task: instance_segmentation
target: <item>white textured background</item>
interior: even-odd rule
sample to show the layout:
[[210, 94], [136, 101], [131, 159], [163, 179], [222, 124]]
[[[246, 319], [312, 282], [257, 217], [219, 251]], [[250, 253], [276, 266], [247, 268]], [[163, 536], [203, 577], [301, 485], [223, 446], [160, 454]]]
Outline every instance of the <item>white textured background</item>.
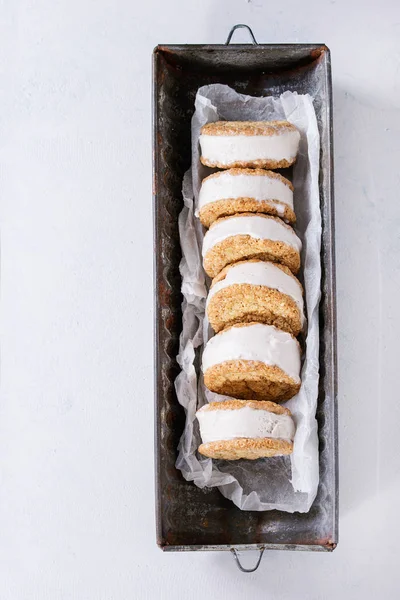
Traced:
[[[0, 600], [81, 600], [269, 598], [279, 599], [398, 598], [400, 594], [399, 550], [400, 470], [398, 363], [400, 261], [400, 9], [397, 0], [324, 1], [156, 0], [0, 0], [1, 395], [0, 415]], [[331, 48], [334, 76], [340, 401], [340, 544], [333, 554], [267, 552], [259, 571], [253, 575], [240, 574], [228, 553], [164, 554], [155, 546], [153, 472], [151, 140], [151, 51], [157, 43], [223, 43], [232, 24], [248, 22], [260, 42], [324, 42]], [[234, 39], [245, 41], [243, 32]]]

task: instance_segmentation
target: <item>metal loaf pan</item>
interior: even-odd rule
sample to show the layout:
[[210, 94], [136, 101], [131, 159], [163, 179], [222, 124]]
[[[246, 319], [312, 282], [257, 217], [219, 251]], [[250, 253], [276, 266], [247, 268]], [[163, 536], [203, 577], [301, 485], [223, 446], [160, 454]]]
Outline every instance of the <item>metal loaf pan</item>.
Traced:
[[[164, 550], [214, 550], [251, 549], [332, 550], [336, 547], [338, 534], [337, 405], [336, 330], [334, 237], [332, 118], [332, 96], [330, 50], [323, 44], [274, 45], [262, 44], [246, 45], [229, 45], [230, 36], [226, 45], [182, 45], [156, 46], [153, 56], [154, 93], [154, 217], [155, 239], [155, 419], [157, 544]], [[308, 514], [277, 512], [253, 512], [241, 511], [215, 489], [201, 490], [191, 483], [185, 481], [175, 466], [178, 443], [183, 429], [185, 416], [174, 392], [174, 380], [178, 372], [176, 357], [181, 326], [181, 302], [179, 265], [181, 254], [178, 232], [178, 216], [183, 204], [181, 192], [182, 178], [191, 161], [191, 120], [196, 92], [203, 84], [226, 83], [241, 93], [253, 95], [278, 95], [286, 90], [313, 95], [321, 139], [321, 153], [319, 185], [323, 227], [321, 258], [323, 272], [320, 309], [320, 380], [317, 415], [319, 428], [320, 480], [317, 498]]]

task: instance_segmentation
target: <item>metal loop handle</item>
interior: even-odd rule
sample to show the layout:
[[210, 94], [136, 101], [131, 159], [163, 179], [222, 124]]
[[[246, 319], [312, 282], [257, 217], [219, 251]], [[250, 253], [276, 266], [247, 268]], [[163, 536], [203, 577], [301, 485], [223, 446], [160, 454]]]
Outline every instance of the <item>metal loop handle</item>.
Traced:
[[237, 25], [233, 26], [228, 36], [226, 43], [228, 46], [230, 42], [234, 32], [238, 29], [242, 28], [247, 29], [252, 40], [252, 44], [254, 45], [258, 45], [258, 44], [253, 33], [251, 29], [248, 25], [244, 24], [235, 24]]
[[257, 570], [261, 562], [262, 558], [265, 548], [260, 549], [260, 554], [258, 560], [256, 564], [253, 568], [248, 569], [244, 568], [240, 562], [240, 560], [237, 552], [233, 547], [231, 550], [239, 570], [245, 573], [251, 573]]

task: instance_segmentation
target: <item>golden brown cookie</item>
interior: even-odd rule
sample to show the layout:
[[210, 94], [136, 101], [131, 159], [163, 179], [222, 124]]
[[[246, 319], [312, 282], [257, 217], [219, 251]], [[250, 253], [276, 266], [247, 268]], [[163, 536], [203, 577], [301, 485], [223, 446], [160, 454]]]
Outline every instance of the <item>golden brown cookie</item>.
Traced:
[[244, 213], [216, 220], [205, 234], [203, 242], [203, 263], [206, 273], [211, 277], [215, 277], [225, 266], [242, 260], [257, 259], [275, 262], [286, 265], [295, 274], [299, 271], [300, 262], [301, 241], [291, 227], [278, 218], [261, 214]]
[[273, 402], [269, 401], [239, 400], [234, 398], [227, 400], [210, 402], [204, 405], [198, 412], [201, 411], [228, 410], [239, 409], [247, 407], [257, 410], [263, 410], [279, 415], [284, 415], [293, 416], [289, 408]]
[[212, 442], [201, 444], [198, 449], [201, 454], [210, 458], [230, 460], [246, 459], [251, 460], [276, 456], [290, 455], [293, 451], [293, 443], [285, 440], [279, 440], [268, 438], [259, 439], [237, 438], [237, 439]]
[[296, 219], [293, 207], [293, 187], [291, 182], [277, 173], [262, 169], [241, 169], [233, 168], [228, 170], [215, 173], [205, 178], [202, 183], [199, 196], [199, 206], [198, 215], [203, 225], [208, 228], [218, 218], [246, 212], [254, 212], [263, 213], [279, 217], [290, 223], [295, 223]]
[[226, 120], [207, 124], [202, 127], [199, 140], [201, 148], [201, 161], [205, 166], [223, 168], [242, 167], [275, 169], [290, 167], [295, 161], [297, 156], [300, 138], [300, 134], [296, 127], [287, 121], [262, 121], [258, 122], [242, 121], [230, 122]]
[[243, 323], [258, 322], [273, 325], [296, 336], [300, 333], [304, 322], [302, 286], [287, 267], [278, 264], [253, 259], [249, 261], [241, 261], [225, 267], [214, 279], [208, 296], [206, 309], [209, 321], [214, 331], [218, 332], [227, 327], [237, 323]]

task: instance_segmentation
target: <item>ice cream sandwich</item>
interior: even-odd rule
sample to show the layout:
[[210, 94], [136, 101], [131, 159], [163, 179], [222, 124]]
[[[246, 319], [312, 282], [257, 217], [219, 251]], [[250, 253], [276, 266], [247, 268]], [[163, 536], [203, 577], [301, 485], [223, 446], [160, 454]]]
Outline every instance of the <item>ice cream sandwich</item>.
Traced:
[[238, 213], [251, 212], [263, 213], [280, 217], [289, 223], [294, 223], [296, 219], [293, 207], [293, 186], [289, 180], [274, 172], [262, 169], [240, 169], [234, 168], [228, 170], [215, 173], [205, 178], [202, 183], [199, 195], [198, 214], [200, 220], [205, 227], [209, 227], [216, 219]]
[[289, 167], [295, 162], [299, 146], [300, 134], [297, 128], [287, 121], [261, 121], [257, 122], [245, 121], [219, 121], [204, 125], [201, 130], [201, 134], [199, 139], [201, 148], [201, 161], [205, 166], [223, 168], [242, 167], [275, 169]]
[[209, 321], [214, 330], [218, 332], [227, 327], [237, 323], [259, 322], [275, 326], [296, 336], [300, 333], [304, 322], [303, 291], [300, 283], [287, 267], [274, 263], [255, 259], [247, 261], [243, 261], [226, 266], [213, 280], [207, 300], [206, 308]]
[[300, 262], [301, 241], [291, 227], [278, 218], [266, 215], [250, 213], [244, 213], [237, 215], [222, 218], [215, 221], [204, 236], [202, 253], [204, 269], [210, 277], [214, 277], [227, 265], [243, 260], [255, 258], [279, 263], [288, 267], [295, 274], [299, 271]]
[[265, 400], [280, 401], [287, 400], [297, 394], [300, 388], [301, 349], [299, 343], [294, 336], [273, 326], [259, 323], [240, 323], [227, 328], [210, 339], [205, 346], [202, 358], [202, 369], [204, 376], [204, 382], [207, 388], [217, 393], [239, 399]]
[[204, 405], [196, 414], [199, 424], [202, 443], [199, 447], [199, 452], [205, 456], [216, 459], [236, 460], [241, 458], [253, 460], [257, 458], [287, 455], [293, 452], [293, 441], [295, 433], [295, 426], [289, 409], [267, 401], [251, 401], [230, 400], [219, 402], [214, 402]]

